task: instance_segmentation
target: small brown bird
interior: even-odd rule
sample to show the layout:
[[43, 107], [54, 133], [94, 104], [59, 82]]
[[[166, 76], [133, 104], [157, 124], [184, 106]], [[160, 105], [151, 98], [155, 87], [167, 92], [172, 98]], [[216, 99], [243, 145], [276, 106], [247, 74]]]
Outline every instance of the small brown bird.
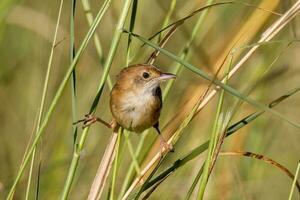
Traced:
[[110, 108], [114, 119], [113, 123], [109, 124], [101, 119], [90, 115], [87, 115], [85, 120], [79, 120], [84, 122], [84, 127], [96, 121], [100, 122], [111, 128], [115, 126], [120, 126], [130, 131], [140, 133], [151, 127], [155, 128], [160, 136], [161, 144], [165, 148], [172, 150], [172, 147], [168, 145], [161, 135], [159, 127], [159, 119], [162, 106], [162, 97], [160, 83], [169, 79], [177, 78], [173, 74], [161, 72], [157, 67], [147, 64], [137, 64], [125, 68], [118, 74], [116, 82], [110, 94]]

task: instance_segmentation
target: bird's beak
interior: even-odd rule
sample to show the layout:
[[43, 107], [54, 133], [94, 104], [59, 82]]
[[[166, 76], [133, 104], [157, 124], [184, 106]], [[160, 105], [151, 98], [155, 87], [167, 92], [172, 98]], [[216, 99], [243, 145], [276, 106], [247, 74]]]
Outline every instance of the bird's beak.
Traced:
[[175, 79], [176, 77], [176, 75], [169, 73], [162, 73], [158, 78], [158, 80], [163, 81], [171, 79]]

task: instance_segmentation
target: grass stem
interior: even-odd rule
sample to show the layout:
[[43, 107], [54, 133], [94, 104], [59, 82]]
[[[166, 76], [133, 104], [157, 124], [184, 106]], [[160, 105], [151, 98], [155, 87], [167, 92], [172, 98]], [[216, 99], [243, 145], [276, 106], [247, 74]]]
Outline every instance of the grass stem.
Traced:
[[294, 178], [291, 188], [289, 195], [289, 196], [288, 200], [292, 200], [292, 198], [296, 184], [298, 177], [300, 169], [300, 160], [298, 163], [294, 177]]
[[121, 144], [123, 132], [123, 129], [121, 128], [119, 128], [118, 137], [117, 139], [116, 150], [114, 162], [114, 164], [112, 176], [111, 188], [110, 195], [110, 200], [114, 200], [115, 199], [114, 194], [115, 196], [115, 191], [117, 176], [117, 171], [119, 167], [119, 161]]
[[[90, 110], [90, 113], [94, 113], [100, 99], [101, 95], [103, 91], [104, 85], [107, 79], [110, 68], [121, 37], [123, 26], [124, 28], [125, 21], [131, 4], [131, 0], [125, 0], [123, 8], [114, 34], [109, 52], [105, 63], [104, 68], [103, 74], [100, 80], [97, 92], [97, 94], [94, 100]], [[80, 154], [83, 149], [88, 134], [89, 128], [90, 127], [86, 127], [83, 131], [75, 150], [74, 151], [73, 156], [68, 174], [65, 186], [62, 194], [62, 198], [60, 199], [66, 199], [70, 190], [78, 164], [79, 158], [80, 158]], [[110, 1], [111, 0], [107, 0], [104, 4], [103, 8], [107, 9], [107, 5], [109, 5]], [[94, 20], [97, 20], [97, 16], [96, 19]]]
[[17, 184], [19, 181], [27, 165], [36, 145], [39, 141], [44, 132], [44, 130], [49, 120], [52, 115], [55, 108], [59, 100], [72, 73], [76, 66], [78, 61], [86, 47], [89, 41], [96, 29], [96, 28], [103, 16], [104, 12], [107, 8], [107, 0], [103, 5], [101, 9], [100, 9], [96, 18], [80, 46], [75, 56], [73, 61], [67, 70], [55, 94], [53, 99], [50, 104], [48, 111], [46, 113], [39, 130], [36, 135], [28, 151], [25, 156], [24, 161], [21, 165], [16, 177], [12, 185], [8, 194], [7, 199], [11, 199], [12, 197]]
[[[39, 132], [41, 122], [44, 110], [44, 106], [46, 97], [49, 80], [51, 69], [53, 58], [54, 50], [57, 38], [58, 29], [61, 17], [62, 9], [64, 1], [65, 0], [61, 0], [60, 3], [57, 20], [55, 28], [54, 35], [52, 43], [47, 67], [45, 79], [43, 88], [41, 101], [40, 103], [38, 117], [37, 121], [37, 125], [35, 135]], [[28, 200], [29, 198], [31, 183], [34, 166], [35, 160], [36, 150], [36, 146], [34, 146], [33, 152], [32, 154], [30, 166], [29, 170], [29, 174], [27, 184], [25, 196], [25, 200]]]

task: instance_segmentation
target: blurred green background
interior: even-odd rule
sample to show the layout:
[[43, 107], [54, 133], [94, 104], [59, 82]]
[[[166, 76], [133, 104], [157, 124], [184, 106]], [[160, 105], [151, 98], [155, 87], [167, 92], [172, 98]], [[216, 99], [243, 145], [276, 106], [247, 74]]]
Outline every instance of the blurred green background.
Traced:
[[[6, 196], [22, 160], [26, 148], [34, 132], [55, 26], [60, 1], [42, 0], [1, 0], [0, 5], [0, 122], [1, 126], [0, 137], [1, 144], [0, 153], [0, 200]], [[213, 75], [218, 65], [233, 43], [240, 37], [237, 47], [256, 42], [262, 32], [280, 16], [250, 7], [235, 4], [221, 6], [209, 10], [196, 37], [191, 46], [188, 62]], [[221, 156], [218, 160], [207, 189], [206, 199], [287, 199], [292, 182], [290, 178], [277, 169], [261, 161], [241, 157]], [[266, 104], [300, 84], [300, 70], [299, 43], [295, 42], [286, 48], [287, 41], [262, 46], [244, 65], [229, 83], [241, 92], [245, 92], [247, 88], [253, 87], [250, 97]], [[38, 146], [36, 161], [41, 163], [39, 195], [40, 199], [57, 199], [62, 190], [73, 151], [73, 145], [71, 99], [71, 86], [69, 83], [54, 113]], [[255, 152], [269, 157], [282, 164], [294, 173], [300, 156], [300, 135], [298, 129], [269, 114], [265, 114], [225, 141], [222, 151], [238, 150]], [[70, 195], [70, 199], [85, 199], [111, 132], [106, 128], [98, 124], [92, 127], [89, 134]], [[77, 81], [76, 116], [79, 120], [88, 112], [94, 98], [102, 72], [102, 66], [92, 39], [76, 67]], [[54, 50], [53, 61], [45, 107], [47, 109], [70, 62], [69, 54], [70, 38], [69, 32], [71, 1], [64, 1], [62, 18], [59, 28], [58, 43]], [[164, 103], [161, 120], [162, 126], [166, 124], [183, 105], [197, 93], [202, 93], [209, 82], [183, 68]], [[216, 109], [216, 99], [214, 99], [197, 116], [187, 128], [176, 146], [175, 153], [171, 155], [163, 165], [163, 168], [209, 138]], [[153, 194], [150, 199], [183, 199], [202, 164], [204, 156], [199, 156], [170, 176]], [[139, 2], [134, 32], [147, 37], [162, 28], [172, 0], [144, 0]], [[102, 45], [104, 58], [107, 54], [123, 2], [113, 0], [97, 30]], [[165, 48], [177, 55], [188, 41], [197, 19], [197, 15], [180, 26]], [[78, 48], [89, 27], [83, 9], [81, 1], [77, 1], [75, 20], [75, 48]], [[275, 108], [278, 112], [299, 123], [300, 94], [296, 94]], [[177, 0], [175, 9], [171, 16], [171, 23], [207, 3], [203, 0]], [[127, 37], [124, 33], [110, 72], [113, 82], [118, 71], [126, 66], [126, 53]], [[245, 2], [281, 13], [285, 12], [295, 1], [251, 0]], [[273, 40], [293, 41], [299, 37], [299, 18], [295, 18]], [[108, 104], [110, 90], [106, 86], [96, 113], [107, 121], [112, 120]], [[141, 43], [133, 38], [133, 54], [141, 52], [131, 63], [141, 63], [146, 61], [153, 50], [149, 47], [140, 48]], [[131, 160], [125, 145], [117, 185], [118, 191], [124, 178], [127, 167]], [[154, 64], [164, 71], [171, 71], [175, 63], [161, 54]], [[24, 199], [28, 173], [27, 170], [17, 187], [15, 199]], [[244, 103], [232, 121], [236, 122], [256, 109]], [[38, 165], [35, 165], [33, 179], [33, 190], [29, 198], [34, 200], [37, 181]], [[91, 12], [95, 15], [104, 1], [91, 0]], [[138, 145], [141, 135], [132, 134], [131, 139], [134, 147]], [[236, 98], [226, 94], [226, 104], [230, 107]], [[255, 81], [271, 64], [272, 67], [260, 82]], [[246, 50], [236, 52], [235, 61], [245, 54]], [[251, 17], [263, 15], [255, 20]], [[294, 199], [299, 198], [295, 192]], [[156, 136], [153, 130], [150, 135]]]

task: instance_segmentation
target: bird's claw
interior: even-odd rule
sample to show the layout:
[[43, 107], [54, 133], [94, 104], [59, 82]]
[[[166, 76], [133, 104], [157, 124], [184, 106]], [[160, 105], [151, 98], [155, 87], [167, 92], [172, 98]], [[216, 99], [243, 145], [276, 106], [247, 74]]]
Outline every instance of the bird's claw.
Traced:
[[164, 154], [164, 152], [172, 152], [172, 153], [174, 152], [174, 148], [172, 144], [168, 144], [165, 140], [161, 140], [160, 143], [161, 149], [160, 147], [160, 152], [161, 158]]
[[77, 124], [83, 122], [82, 128], [84, 129], [85, 128], [88, 126], [89, 126], [97, 121], [97, 117], [94, 116], [90, 114], [86, 114], [84, 119], [79, 120], [76, 122], [72, 124]]

